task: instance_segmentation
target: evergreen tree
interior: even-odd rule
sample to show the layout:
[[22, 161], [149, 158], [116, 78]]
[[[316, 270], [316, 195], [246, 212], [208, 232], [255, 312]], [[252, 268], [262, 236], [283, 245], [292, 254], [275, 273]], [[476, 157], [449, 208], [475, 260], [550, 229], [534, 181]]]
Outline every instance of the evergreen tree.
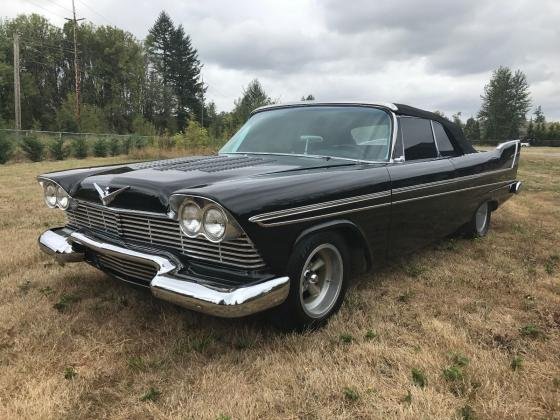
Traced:
[[463, 128], [464, 128], [464, 125], [461, 119], [461, 117], [462, 113], [460, 111], [455, 114], [452, 115], [452, 120], [458, 127]]
[[173, 54], [170, 68], [171, 72], [170, 76], [177, 99], [177, 124], [179, 130], [183, 130], [187, 124], [187, 118], [199, 120], [203, 109], [203, 96], [205, 89], [200, 79], [201, 64], [198, 58], [198, 52], [192, 45], [190, 36], [186, 35], [182, 26], [182, 24], [172, 32], [172, 47]]
[[545, 123], [545, 118], [544, 114], [540, 105], [538, 105], [534, 113], [535, 117], [535, 123], [539, 124], [540, 123]]
[[266, 93], [258, 80], [256, 79], [250, 82], [248, 86], [244, 89], [242, 97], [235, 101], [235, 106], [232, 113], [238, 126], [242, 125], [248, 118], [251, 112], [256, 108], [274, 103], [274, 102]]
[[535, 126], [534, 131], [534, 135], [536, 142], [536, 144], [542, 144], [542, 141], [546, 139], [546, 127], [545, 123], [540, 122], [542, 123], [536, 123]]
[[165, 84], [169, 81], [173, 59], [172, 56], [172, 38], [175, 30], [174, 25], [169, 15], [164, 11], [162, 11], [149, 31], [145, 44], [146, 44], [148, 58]]
[[[198, 52], [192, 45], [190, 36], [186, 34], [182, 25], [175, 27], [169, 15], [162, 11], [150, 31], [146, 40], [146, 46], [149, 65], [153, 67], [149, 73], [151, 82], [157, 83], [157, 79], [161, 80], [161, 85], [163, 96], [159, 113], [155, 114], [158, 127], [172, 131], [183, 130], [186, 126], [189, 119], [199, 119], [203, 108], [203, 97], [205, 89], [200, 79], [201, 64], [198, 58]], [[169, 118], [172, 114], [176, 119], [175, 123], [171, 125]]]
[[535, 133], [533, 119], [531, 118], [527, 126], [526, 134], [526, 138], [529, 140], [534, 140], [535, 138]]
[[464, 133], [466, 138], [470, 141], [472, 142], [476, 142], [480, 140], [480, 125], [478, 121], [472, 117], [470, 117], [466, 122], [464, 129]]
[[519, 137], [519, 130], [526, 118], [526, 114], [530, 107], [530, 99], [526, 77], [522, 72], [518, 70], [514, 73], [507, 67], [500, 67], [494, 71], [491, 79], [484, 89], [484, 95], [481, 96], [483, 103], [478, 115], [483, 127], [485, 138], [500, 140]]
[[311, 94], [310, 94], [306, 96], [302, 96], [301, 101], [314, 101], [315, 99], [315, 97]]

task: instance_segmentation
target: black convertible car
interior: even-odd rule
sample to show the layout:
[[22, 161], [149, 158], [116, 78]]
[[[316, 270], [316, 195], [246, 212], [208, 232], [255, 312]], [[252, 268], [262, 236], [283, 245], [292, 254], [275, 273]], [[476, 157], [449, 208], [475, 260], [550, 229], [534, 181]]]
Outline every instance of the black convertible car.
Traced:
[[248, 121], [215, 156], [193, 156], [166, 160], [78, 169], [39, 175], [47, 206], [65, 210], [68, 225], [46, 231], [39, 237], [40, 248], [61, 262], [84, 261], [119, 279], [149, 288], [156, 297], [202, 312], [225, 317], [238, 317], [269, 309], [278, 323], [295, 329], [319, 326], [341, 306], [351, 274], [371, 269], [388, 258], [410, 252], [430, 242], [460, 230], [471, 236], [484, 236], [488, 231], [491, 213], [522, 187], [516, 176], [520, 150], [519, 141], [506, 142], [489, 152], [476, 152], [456, 125], [436, 114], [401, 104], [347, 103], [304, 103], [265, 106], [254, 111]]

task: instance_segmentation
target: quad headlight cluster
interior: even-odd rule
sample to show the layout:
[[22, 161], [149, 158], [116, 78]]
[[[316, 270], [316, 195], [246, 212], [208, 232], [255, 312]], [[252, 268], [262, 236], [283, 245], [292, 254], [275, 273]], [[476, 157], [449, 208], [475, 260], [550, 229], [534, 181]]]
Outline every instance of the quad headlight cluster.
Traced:
[[40, 183], [43, 186], [44, 200], [46, 204], [49, 208], [59, 208], [63, 210], [69, 209], [70, 201], [70, 197], [68, 193], [60, 186], [53, 182], [46, 180], [41, 180]]
[[226, 212], [221, 206], [214, 202], [200, 197], [185, 197], [178, 209], [177, 215], [182, 231], [186, 236], [191, 237], [203, 236], [212, 242], [220, 242], [227, 238], [229, 239], [238, 236], [238, 228], [232, 220], [229, 220]]

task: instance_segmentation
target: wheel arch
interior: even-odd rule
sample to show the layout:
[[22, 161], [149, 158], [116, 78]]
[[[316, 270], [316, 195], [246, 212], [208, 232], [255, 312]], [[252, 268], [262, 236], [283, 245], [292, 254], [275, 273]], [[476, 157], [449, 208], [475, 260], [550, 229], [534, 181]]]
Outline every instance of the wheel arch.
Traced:
[[[345, 219], [325, 222], [312, 226], [302, 231], [297, 237], [294, 244], [294, 248], [304, 238], [312, 234], [320, 232], [331, 231], [339, 233], [344, 239], [350, 250], [360, 252], [351, 252], [353, 258], [363, 256], [363, 261], [365, 264], [365, 271], [369, 271], [373, 265], [373, 256], [368, 242], [364, 233], [361, 228], [354, 223]], [[354, 268], [356, 267], [358, 262], [353, 259], [352, 264]]]

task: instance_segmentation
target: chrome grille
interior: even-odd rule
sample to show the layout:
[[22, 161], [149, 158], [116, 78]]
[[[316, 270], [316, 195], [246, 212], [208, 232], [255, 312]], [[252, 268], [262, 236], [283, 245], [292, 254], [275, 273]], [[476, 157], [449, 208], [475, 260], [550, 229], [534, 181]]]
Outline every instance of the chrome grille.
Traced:
[[122, 258], [120, 258], [102, 254], [97, 254], [96, 258], [98, 263], [101, 268], [120, 276], [142, 282], [143, 283], [149, 283], [157, 273], [157, 270], [153, 266]]
[[173, 249], [188, 257], [246, 269], [256, 269], [264, 267], [265, 263], [249, 238], [244, 234], [236, 239], [214, 244], [202, 237], [190, 238], [183, 234], [177, 221], [170, 220], [166, 215], [146, 214], [118, 211], [87, 202], [78, 201], [76, 208], [67, 210], [68, 225], [77, 228], [83, 227], [100, 230], [120, 237], [124, 239]]

